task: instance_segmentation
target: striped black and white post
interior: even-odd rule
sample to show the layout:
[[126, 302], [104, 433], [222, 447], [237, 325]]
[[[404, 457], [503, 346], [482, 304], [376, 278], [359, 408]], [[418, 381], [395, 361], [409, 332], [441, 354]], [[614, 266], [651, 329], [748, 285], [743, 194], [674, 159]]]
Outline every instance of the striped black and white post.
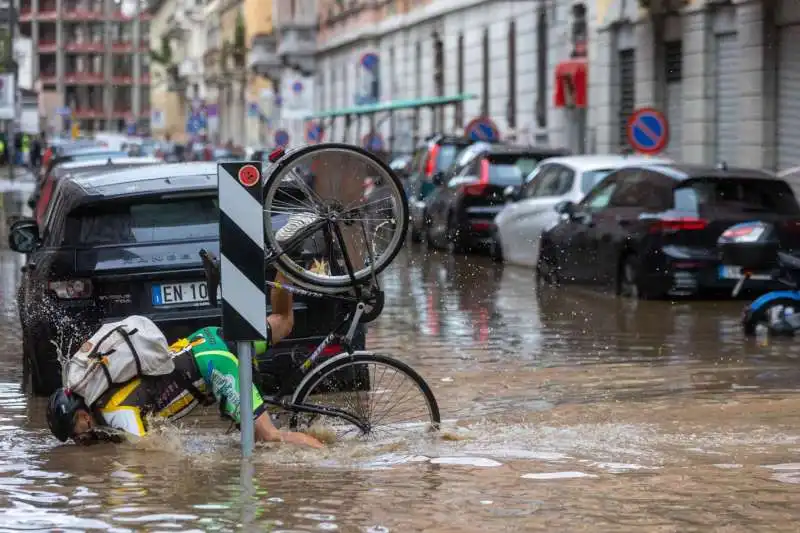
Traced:
[[244, 456], [251, 456], [254, 445], [254, 438], [252, 394], [253, 341], [266, 340], [267, 332], [266, 312], [265, 245], [263, 214], [263, 183], [260, 162], [230, 162], [217, 164], [220, 219], [220, 251], [221, 275], [222, 323], [223, 334], [226, 340], [237, 342], [239, 364], [241, 445]]

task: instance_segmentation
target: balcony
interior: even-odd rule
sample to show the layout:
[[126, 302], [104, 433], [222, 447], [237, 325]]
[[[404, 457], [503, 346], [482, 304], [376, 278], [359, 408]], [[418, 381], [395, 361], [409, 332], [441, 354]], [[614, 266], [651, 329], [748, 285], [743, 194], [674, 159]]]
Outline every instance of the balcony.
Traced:
[[131, 107], [116, 107], [112, 112], [112, 118], [117, 119], [133, 120], [134, 116], [132, 112]]
[[100, 11], [90, 9], [83, 7], [67, 7], [62, 14], [62, 19], [68, 21], [93, 21], [104, 20], [104, 14], [101, 9]]
[[103, 73], [99, 72], [95, 73], [91, 72], [72, 72], [74, 73], [69, 73], [64, 76], [64, 83], [72, 85], [94, 85], [103, 84], [105, 81], [105, 77]]
[[[124, 15], [120, 9], [116, 11], [112, 12], [111, 16], [112, 20], [124, 22], [133, 20], [138, 17], [135, 15], [128, 16]], [[139, 13], [138, 19], [144, 21], [149, 21], [153, 19], [153, 15], [147, 11], [144, 10]]]
[[151, 80], [150, 74], [142, 74], [140, 77], [140, 84], [143, 85], [149, 85]]
[[43, 85], [57, 85], [57, 78], [55, 72], [41, 72], [39, 78]]
[[116, 74], [112, 77], [112, 81], [114, 85], [133, 85], [133, 76], [127, 75]]
[[68, 52], [93, 52], [100, 53], [104, 52], [105, 48], [103, 41], [97, 42], [87, 41], [81, 42], [77, 42], [71, 41], [66, 44], [65, 49]]
[[248, 55], [250, 69], [258, 74], [268, 77], [277, 77], [284, 66], [278, 55], [278, 46], [277, 39], [275, 34], [259, 34], [252, 37], [251, 49]]
[[102, 105], [96, 105], [92, 107], [80, 108], [76, 108], [74, 112], [73, 111], [73, 116], [78, 119], [91, 119], [104, 118], [105, 114]]
[[294, 25], [286, 24], [280, 30], [277, 50], [277, 54], [281, 61], [302, 71], [310, 72], [314, 70], [314, 59], [317, 48], [316, 41], [317, 33], [315, 27], [309, 27], [305, 25]]
[[56, 21], [58, 17], [58, 12], [55, 7], [55, 5], [51, 6], [42, 6], [38, 13], [32, 14], [31, 18], [40, 21]]
[[31, 8], [30, 7], [26, 7], [22, 9], [21, 9], [19, 13], [19, 21], [22, 22], [30, 22], [33, 18], [33, 13]]
[[58, 49], [57, 42], [54, 40], [39, 40], [37, 47], [37, 52], [41, 54], [42, 53], [55, 53]]
[[133, 51], [134, 47], [132, 41], [118, 41], [112, 43], [112, 51], [116, 53], [129, 53]]

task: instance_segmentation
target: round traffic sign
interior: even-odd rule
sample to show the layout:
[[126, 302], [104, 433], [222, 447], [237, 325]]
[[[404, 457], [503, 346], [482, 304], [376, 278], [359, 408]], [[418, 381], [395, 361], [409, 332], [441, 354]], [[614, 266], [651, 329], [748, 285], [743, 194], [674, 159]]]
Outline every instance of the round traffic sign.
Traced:
[[310, 143], [317, 143], [322, 141], [324, 137], [324, 130], [321, 124], [317, 122], [310, 122], [306, 124], [306, 141]]
[[243, 186], [247, 187], [251, 187], [258, 183], [260, 178], [260, 174], [258, 170], [254, 165], [249, 164], [240, 168], [238, 175], [238, 179]]
[[362, 139], [362, 145], [365, 149], [376, 152], [382, 151], [384, 148], [384, 140], [381, 134], [377, 132], [373, 132], [365, 135]]
[[471, 140], [474, 141], [496, 142], [500, 140], [500, 135], [499, 130], [493, 121], [487, 117], [478, 117], [469, 122], [465, 128], [465, 136]]
[[379, 58], [377, 54], [372, 52], [369, 52], [362, 55], [360, 60], [361, 66], [367, 70], [371, 71], [375, 71], [379, 63]]
[[274, 141], [276, 145], [284, 147], [288, 145], [289, 141], [289, 135], [287, 131], [282, 129], [280, 129], [275, 132], [274, 137]]
[[297, 80], [292, 85], [292, 91], [296, 94], [300, 94], [303, 90], [303, 84], [301, 81]]
[[643, 108], [635, 111], [628, 120], [626, 129], [628, 141], [632, 148], [638, 152], [650, 155], [656, 154], [664, 150], [668, 143], [669, 137], [669, 127], [668, 122], [664, 114], [653, 108]]

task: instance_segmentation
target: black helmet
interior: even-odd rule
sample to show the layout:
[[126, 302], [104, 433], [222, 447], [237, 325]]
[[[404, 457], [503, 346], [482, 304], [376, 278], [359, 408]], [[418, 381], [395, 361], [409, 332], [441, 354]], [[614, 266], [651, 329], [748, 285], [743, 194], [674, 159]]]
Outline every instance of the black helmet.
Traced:
[[69, 392], [63, 388], [59, 388], [50, 396], [46, 414], [48, 425], [54, 436], [62, 442], [65, 442], [72, 436], [77, 410], [87, 408], [81, 397]]

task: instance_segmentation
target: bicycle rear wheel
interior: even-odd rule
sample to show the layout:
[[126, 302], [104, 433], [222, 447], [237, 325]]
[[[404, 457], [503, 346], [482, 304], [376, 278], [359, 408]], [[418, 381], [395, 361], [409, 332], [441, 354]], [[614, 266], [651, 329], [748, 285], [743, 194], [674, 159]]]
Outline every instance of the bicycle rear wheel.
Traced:
[[356, 352], [352, 354], [342, 354], [333, 358], [311, 371], [298, 386], [292, 398], [294, 404], [333, 408], [343, 411], [359, 421], [367, 428], [366, 432], [345, 419], [333, 416], [299, 413], [294, 416], [294, 428], [302, 430], [316, 426], [333, 431], [338, 440], [354, 437], [382, 438], [437, 431], [441, 422], [438, 404], [429, 386], [419, 374], [406, 364], [386, 355], [367, 352]]
[[[389, 167], [369, 152], [352, 145], [330, 143], [303, 147], [288, 152], [268, 168], [264, 188], [265, 239], [279, 270], [294, 283], [316, 291], [332, 294], [349, 291], [355, 285], [368, 282], [388, 266], [403, 246], [408, 223], [408, 206], [402, 185]], [[297, 228], [290, 237], [281, 238], [280, 231], [293, 225]]]

